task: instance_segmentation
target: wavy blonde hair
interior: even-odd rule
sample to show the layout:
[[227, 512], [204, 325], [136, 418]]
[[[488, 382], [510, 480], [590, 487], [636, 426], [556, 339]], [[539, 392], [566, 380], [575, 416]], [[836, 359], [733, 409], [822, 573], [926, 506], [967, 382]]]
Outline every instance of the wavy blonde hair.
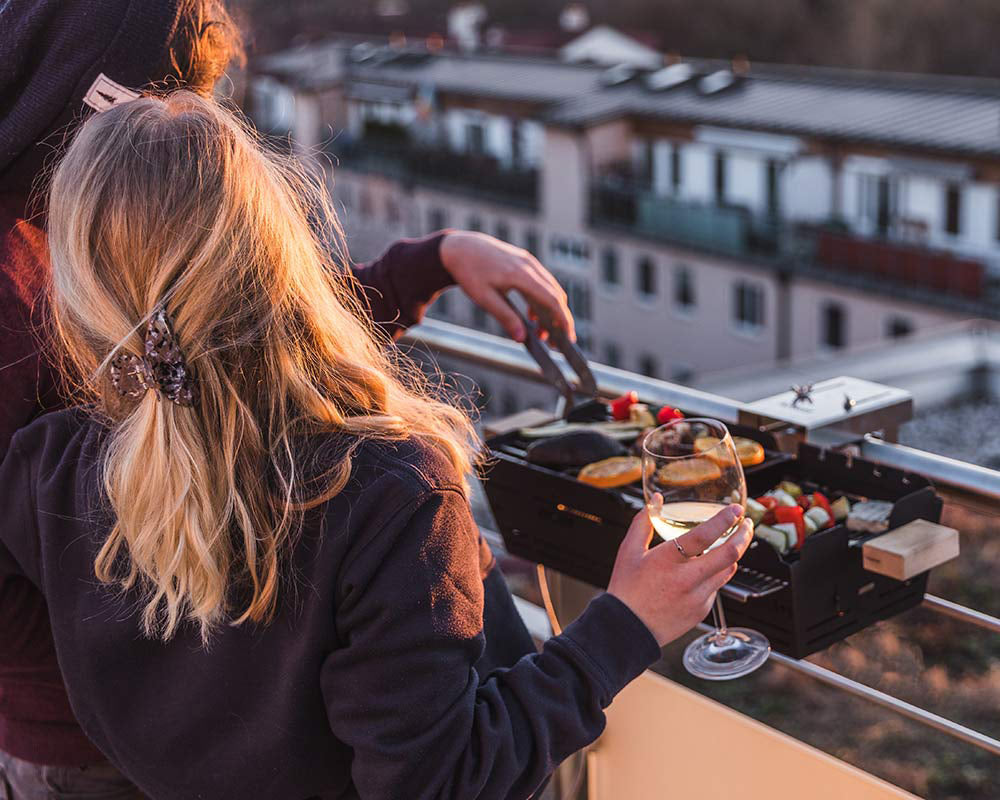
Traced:
[[[349, 273], [336, 266], [330, 243], [340, 241], [339, 228], [320, 181], [282, 157], [264, 150], [238, 118], [211, 100], [183, 91], [141, 98], [92, 117], [82, 127], [55, 172], [49, 197], [53, 319], [69, 371], [112, 430], [103, 457], [103, 481], [116, 521], [95, 561], [97, 578], [126, 590], [138, 585], [145, 592], [141, 626], [148, 636], [170, 639], [184, 619], [197, 623], [205, 640], [219, 623], [268, 622], [276, 612], [284, 564], [305, 510], [338, 494], [351, 474], [353, 450], [364, 440], [420, 439], [440, 451], [463, 477], [472, 470], [476, 441], [469, 417], [454, 404], [444, 403], [417, 368], [398, 355], [367, 317]], [[201, 395], [197, 407], [178, 407], [151, 390], [140, 398], [122, 398], [109, 380], [109, 362], [121, 351], [141, 356], [146, 322], [158, 304], [165, 304]], [[328, 462], [319, 482], [307, 475], [302, 436], [341, 433], [350, 444]]]

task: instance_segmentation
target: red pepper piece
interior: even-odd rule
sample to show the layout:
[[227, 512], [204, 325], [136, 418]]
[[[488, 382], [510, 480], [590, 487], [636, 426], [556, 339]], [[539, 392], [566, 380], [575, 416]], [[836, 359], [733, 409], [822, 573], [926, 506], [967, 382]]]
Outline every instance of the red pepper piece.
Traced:
[[638, 396], [636, 391], [630, 391], [612, 401], [610, 406], [612, 416], [614, 420], [628, 420], [630, 417], [629, 411], [630, 407], [638, 402]]
[[835, 523], [832, 508], [827, 498], [821, 493], [817, 491], [813, 493], [813, 504], [822, 508], [827, 513], [829, 520], [824, 528], [832, 527]]
[[665, 406], [658, 411], [656, 419], [659, 424], [665, 424], [671, 421], [679, 419], [684, 419], [684, 414], [677, 409]]
[[772, 496], [762, 496], [756, 501], [767, 509], [761, 521], [761, 524], [772, 525], [776, 522], [774, 510], [778, 507], [778, 500]]
[[803, 493], [798, 497], [797, 502], [800, 507], [805, 511], [809, 510], [814, 504], [810, 495]]
[[797, 535], [797, 548], [802, 548], [805, 538], [804, 510], [799, 506], [792, 507], [780, 506], [774, 510], [777, 524], [786, 523], [794, 523]]

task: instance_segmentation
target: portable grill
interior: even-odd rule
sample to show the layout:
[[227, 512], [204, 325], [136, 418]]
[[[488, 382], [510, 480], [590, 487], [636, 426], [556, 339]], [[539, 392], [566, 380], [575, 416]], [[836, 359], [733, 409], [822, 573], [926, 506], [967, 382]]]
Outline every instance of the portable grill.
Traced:
[[[767, 543], [755, 539], [740, 562], [736, 576], [722, 590], [728, 623], [757, 629], [767, 637], [775, 650], [800, 659], [874, 623], [921, 603], [930, 572], [924, 572], [906, 580], [897, 580], [864, 569], [862, 547], [873, 535], [860, 535], [839, 524], [808, 536], [800, 550], [783, 556]], [[575, 480], [575, 469], [559, 470], [532, 464], [525, 457], [530, 440], [515, 430], [486, 440], [495, 460], [485, 483], [485, 491], [508, 552], [602, 588], [608, 584], [619, 546], [636, 512], [645, 506], [639, 483], [616, 489], [603, 489]], [[943, 504], [926, 478], [800, 442], [796, 457], [779, 452], [773, 435], [753, 427], [729, 424], [730, 433], [761, 442], [767, 456], [761, 464], [745, 468], [749, 496], [759, 496], [786, 479], [800, 484], [806, 492], [819, 490], [831, 498], [845, 495], [853, 502], [864, 499], [892, 501], [889, 531], [918, 519], [937, 523]], [[567, 406], [565, 417], [570, 421], [598, 421], [607, 418], [607, 406], [597, 400]], [[579, 373], [579, 357], [570, 361]]]

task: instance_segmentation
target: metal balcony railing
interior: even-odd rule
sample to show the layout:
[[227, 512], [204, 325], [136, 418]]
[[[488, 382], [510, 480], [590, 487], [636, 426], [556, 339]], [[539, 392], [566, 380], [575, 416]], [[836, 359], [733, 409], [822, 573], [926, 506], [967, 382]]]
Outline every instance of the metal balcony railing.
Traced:
[[748, 261], [757, 261], [792, 275], [823, 278], [835, 274], [839, 282], [877, 288], [892, 286], [903, 296], [934, 304], [944, 304], [976, 316], [997, 317], [998, 292], [994, 266], [988, 259], [961, 255], [915, 242], [857, 235], [838, 223], [808, 224], [788, 222], [778, 215], [758, 214], [738, 205], [694, 201], [658, 194], [647, 183], [614, 174], [594, 178], [590, 200], [590, 223], [597, 228], [609, 228], [663, 242]]
[[[864, 458], [902, 469], [918, 472], [930, 478], [944, 496], [968, 500], [1000, 517], [1000, 472], [881, 440], [867, 434], [854, 441]], [[437, 320], [427, 320], [410, 331], [405, 341], [420, 349], [513, 376], [544, 383], [535, 363], [522, 346], [508, 340]], [[888, 710], [995, 756], [1000, 756], [1000, 740], [809, 661], [773, 654], [771, 660], [785, 668]], [[741, 404], [728, 398], [609, 367], [594, 364], [592, 368], [602, 395], [613, 396], [634, 388], [644, 399], [655, 403], [681, 406], [693, 412], [730, 421], [737, 421]], [[922, 607], [927, 611], [956, 619], [992, 634], [1000, 634], [1000, 620], [990, 614], [928, 594]], [[824, 433], [809, 437], [815, 444], [824, 445]], [[553, 356], [566, 372], [566, 365], [558, 354]], [[844, 444], [842, 436], [829, 440]]]
[[367, 136], [356, 140], [336, 139], [328, 143], [327, 148], [330, 154], [339, 160], [341, 166], [350, 170], [374, 172], [388, 176], [406, 185], [449, 190], [531, 210], [538, 209], [538, 173], [536, 169], [524, 167], [509, 167], [487, 154], [459, 153], [439, 145], [418, 142], [398, 136]]

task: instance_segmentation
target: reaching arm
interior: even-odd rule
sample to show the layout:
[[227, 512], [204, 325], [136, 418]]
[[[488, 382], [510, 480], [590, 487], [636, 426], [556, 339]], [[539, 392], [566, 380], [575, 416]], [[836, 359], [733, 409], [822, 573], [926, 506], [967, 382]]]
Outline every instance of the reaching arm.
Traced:
[[564, 633], [549, 640], [541, 652], [524, 656], [512, 667], [479, 676], [473, 666], [485, 647], [482, 631], [483, 587], [478, 568], [477, 533], [466, 501], [456, 489], [429, 491], [397, 512], [392, 523], [344, 565], [336, 613], [337, 629], [345, 646], [329, 654], [322, 669], [322, 685], [332, 731], [354, 749], [353, 777], [361, 798], [406, 797], [416, 800], [527, 799], [561, 760], [595, 740], [605, 725], [604, 711], [616, 693], [660, 656], [659, 645], [646, 627], [617, 597], [601, 594]]
[[372, 319], [394, 339], [398, 339], [407, 328], [420, 322], [426, 310], [440, 292], [453, 284], [454, 280], [444, 267], [441, 260], [440, 244], [449, 231], [442, 231], [422, 238], [399, 240], [391, 246], [376, 260], [351, 268], [362, 299], [371, 310]]

